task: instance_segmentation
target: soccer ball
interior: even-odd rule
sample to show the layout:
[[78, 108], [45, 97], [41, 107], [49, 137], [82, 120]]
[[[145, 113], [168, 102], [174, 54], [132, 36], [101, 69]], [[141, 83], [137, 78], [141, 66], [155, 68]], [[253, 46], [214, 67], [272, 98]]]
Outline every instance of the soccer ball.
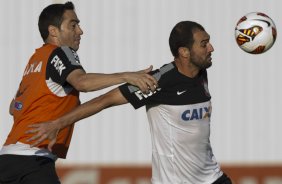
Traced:
[[247, 14], [240, 19], [237, 24], [235, 30], [235, 38], [237, 43], [240, 48], [246, 52], [253, 54], [260, 54], [265, 52], [272, 47], [276, 39], [277, 34], [276, 27], [274, 23], [270, 17], [263, 13], [257, 12], [254, 12]]

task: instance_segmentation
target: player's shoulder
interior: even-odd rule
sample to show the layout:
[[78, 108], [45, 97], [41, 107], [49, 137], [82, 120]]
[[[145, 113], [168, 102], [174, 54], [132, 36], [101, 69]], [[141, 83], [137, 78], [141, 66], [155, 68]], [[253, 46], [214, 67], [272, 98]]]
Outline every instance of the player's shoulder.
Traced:
[[167, 63], [161, 66], [158, 70], [158, 72], [163, 73], [161, 74], [165, 74], [173, 70], [174, 69], [176, 69], [176, 64], [175, 66], [174, 62], [169, 62], [171, 63]]
[[75, 50], [70, 47], [66, 46], [59, 46], [61, 47], [57, 47], [54, 49], [52, 54], [63, 54], [67, 56], [71, 56], [74, 55], [78, 57], [78, 56]]
[[80, 65], [80, 60], [78, 55], [75, 50], [70, 47], [66, 46], [60, 46], [55, 48], [50, 56], [50, 58], [58, 57], [62, 60], [66, 60], [70, 61], [75, 64], [75, 63]]
[[172, 62], [165, 64], [160, 67], [160, 68], [155, 70], [151, 72], [151, 75], [155, 77], [157, 79], [155, 80], [160, 80], [160, 78], [167, 76], [175, 70], [176, 68], [175, 64]]

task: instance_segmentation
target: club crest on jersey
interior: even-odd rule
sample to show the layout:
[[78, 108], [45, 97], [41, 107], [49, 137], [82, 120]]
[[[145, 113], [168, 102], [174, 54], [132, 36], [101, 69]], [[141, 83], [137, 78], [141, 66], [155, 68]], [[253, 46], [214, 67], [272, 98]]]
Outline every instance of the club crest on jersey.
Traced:
[[211, 106], [207, 107], [205, 107], [190, 109], [184, 111], [181, 116], [182, 120], [187, 121], [198, 120], [203, 119], [210, 118], [211, 114]]
[[23, 108], [23, 104], [20, 102], [15, 102], [14, 106], [16, 110], [21, 110]]

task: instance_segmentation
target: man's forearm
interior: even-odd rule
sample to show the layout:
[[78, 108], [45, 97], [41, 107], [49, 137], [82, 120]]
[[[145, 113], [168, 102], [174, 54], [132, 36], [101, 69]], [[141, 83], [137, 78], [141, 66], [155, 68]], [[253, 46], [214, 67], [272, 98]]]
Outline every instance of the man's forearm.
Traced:
[[124, 72], [111, 74], [93, 73], [85, 73], [85, 71], [78, 69], [71, 72], [68, 76], [66, 80], [70, 84], [77, 90], [82, 92], [86, 92], [98, 90], [122, 83], [130, 83], [130, 84], [138, 87], [142, 92], [147, 93], [150, 91], [155, 91], [156, 88], [158, 84], [157, 85], [157, 80], [152, 76], [147, 73], [151, 71], [152, 67], [147, 68], [147, 69], [136, 72]]
[[123, 96], [118, 88], [116, 88], [105, 94], [95, 98], [83, 104], [82, 104], [76, 108], [55, 121], [59, 128], [60, 129], [62, 129], [68, 126], [77, 122], [78, 121], [88, 117], [96, 114], [104, 109], [108, 108], [108, 107], [120, 105], [124, 104], [128, 102]]
[[79, 82], [80, 88], [79, 92], [80, 91], [86, 92], [99, 90], [102, 89], [115, 85], [127, 82], [126, 75], [126, 73], [105, 74], [93, 73], [88, 73], [88, 74], [81, 76], [78, 82]]

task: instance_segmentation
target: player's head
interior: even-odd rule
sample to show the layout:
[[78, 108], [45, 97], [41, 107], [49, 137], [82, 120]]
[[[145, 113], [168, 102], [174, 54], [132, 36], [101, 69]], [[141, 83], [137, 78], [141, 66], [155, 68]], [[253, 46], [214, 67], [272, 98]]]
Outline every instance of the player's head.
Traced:
[[[211, 52], [213, 52], [213, 48], [209, 41], [210, 38], [208, 34], [203, 27], [199, 24], [195, 22], [189, 21], [182, 21], [175, 25], [175, 26], [172, 30], [169, 39], [169, 43], [171, 51], [174, 57], [177, 58], [180, 56], [187, 57], [190, 62], [192, 64], [200, 69], [205, 68], [207, 68], [212, 65], [211, 60]], [[185, 54], [182, 53], [184, 52]]]
[[79, 25], [79, 20], [74, 10], [75, 10], [74, 4], [71, 2], [67, 2], [64, 4], [54, 4], [50, 5], [43, 9], [39, 17], [38, 25], [41, 36], [44, 42], [48, 43], [52, 43], [61, 46], [67, 46], [71, 47], [76, 50], [79, 48], [80, 37], [83, 33]]

